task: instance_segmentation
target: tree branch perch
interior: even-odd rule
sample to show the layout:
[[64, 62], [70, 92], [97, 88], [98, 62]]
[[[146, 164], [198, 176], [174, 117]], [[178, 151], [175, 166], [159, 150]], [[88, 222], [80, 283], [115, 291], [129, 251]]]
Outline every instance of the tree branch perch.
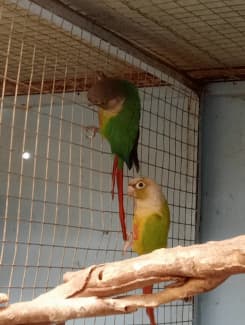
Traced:
[[[68, 319], [126, 313], [133, 312], [142, 307], [153, 307], [176, 300], [186, 298], [211, 290], [219, 285], [231, 275], [245, 272], [245, 235], [222, 241], [210, 242], [204, 244], [157, 250], [149, 254], [121, 261], [99, 265], [95, 265], [79, 271], [66, 273], [64, 277], [64, 283], [31, 301], [17, 303], [0, 308], [0, 325], [7, 324], [11, 325], [63, 323]], [[130, 295], [118, 296], [128, 291], [164, 281], [174, 281], [161, 292], [149, 295]], [[5, 304], [8, 297], [4, 294], [0, 294], [0, 303]]]

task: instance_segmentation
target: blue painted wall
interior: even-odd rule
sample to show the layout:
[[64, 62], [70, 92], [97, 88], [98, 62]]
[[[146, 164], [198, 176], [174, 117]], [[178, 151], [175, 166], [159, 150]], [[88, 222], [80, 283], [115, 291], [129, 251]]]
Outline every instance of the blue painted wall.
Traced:
[[[200, 238], [203, 243], [209, 240], [219, 240], [245, 233], [245, 82], [237, 83], [217, 83], [209, 85], [206, 89], [204, 98], [202, 104], [203, 113], [202, 130], [202, 197], [201, 220], [201, 231]], [[245, 275], [232, 277], [217, 289], [209, 293], [201, 295], [199, 299], [198, 325], [241, 325], [245, 324]]]

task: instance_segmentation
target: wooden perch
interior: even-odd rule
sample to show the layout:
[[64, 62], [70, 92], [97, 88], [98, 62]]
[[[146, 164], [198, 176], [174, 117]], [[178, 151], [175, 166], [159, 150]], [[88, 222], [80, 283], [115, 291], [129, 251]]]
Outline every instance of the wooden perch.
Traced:
[[[149, 254], [122, 261], [93, 266], [76, 272], [69, 272], [64, 275], [64, 283], [31, 301], [17, 303], [0, 308], [0, 325], [6, 324], [10, 325], [17, 324], [54, 324], [62, 323], [69, 319], [134, 312], [141, 307], [153, 307], [176, 300], [190, 297], [210, 290], [218, 286], [230, 276], [234, 274], [245, 273], [245, 235], [222, 241], [210, 242], [205, 244], [157, 250]], [[125, 292], [151, 284], [158, 283], [164, 281], [174, 281], [161, 292], [149, 295], [137, 295], [121, 296]], [[3, 303], [7, 301], [5, 294], [0, 294]]]

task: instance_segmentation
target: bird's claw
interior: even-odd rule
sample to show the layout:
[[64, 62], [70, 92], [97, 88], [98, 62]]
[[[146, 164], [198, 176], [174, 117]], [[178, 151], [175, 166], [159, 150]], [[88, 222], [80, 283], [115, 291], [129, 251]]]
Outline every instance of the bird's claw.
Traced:
[[183, 301], [187, 303], [189, 303], [193, 302], [193, 298], [195, 297], [192, 296], [188, 296], [184, 298], [183, 297]]
[[95, 126], [87, 126], [85, 127], [86, 137], [92, 139], [93, 139], [96, 134], [99, 130], [99, 128]]
[[132, 246], [133, 240], [133, 233], [131, 232], [129, 233], [127, 233], [127, 239], [124, 243], [122, 255], [126, 255], [125, 254], [128, 248]]

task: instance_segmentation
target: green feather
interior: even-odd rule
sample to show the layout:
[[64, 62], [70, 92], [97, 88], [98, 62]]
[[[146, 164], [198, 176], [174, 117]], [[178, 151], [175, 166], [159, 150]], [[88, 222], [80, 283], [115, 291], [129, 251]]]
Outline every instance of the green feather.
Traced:
[[132, 162], [131, 153], [132, 151], [138, 136], [140, 115], [140, 100], [138, 90], [133, 84], [125, 80], [120, 80], [121, 85], [125, 99], [122, 109], [117, 115], [112, 117], [108, 120], [106, 124], [102, 125], [100, 133], [109, 141], [111, 148], [111, 152], [119, 157], [119, 163], [118, 167], [122, 169], [123, 165], [125, 161], [129, 169], [132, 167]]
[[133, 250], [134, 250], [139, 254], [144, 254], [149, 253], [156, 249], [167, 247], [168, 234], [170, 221], [170, 214], [168, 206], [167, 201], [166, 201], [163, 208], [162, 213], [155, 213], [141, 219], [142, 225], [137, 227], [142, 230], [138, 233], [138, 237], [134, 244]]

